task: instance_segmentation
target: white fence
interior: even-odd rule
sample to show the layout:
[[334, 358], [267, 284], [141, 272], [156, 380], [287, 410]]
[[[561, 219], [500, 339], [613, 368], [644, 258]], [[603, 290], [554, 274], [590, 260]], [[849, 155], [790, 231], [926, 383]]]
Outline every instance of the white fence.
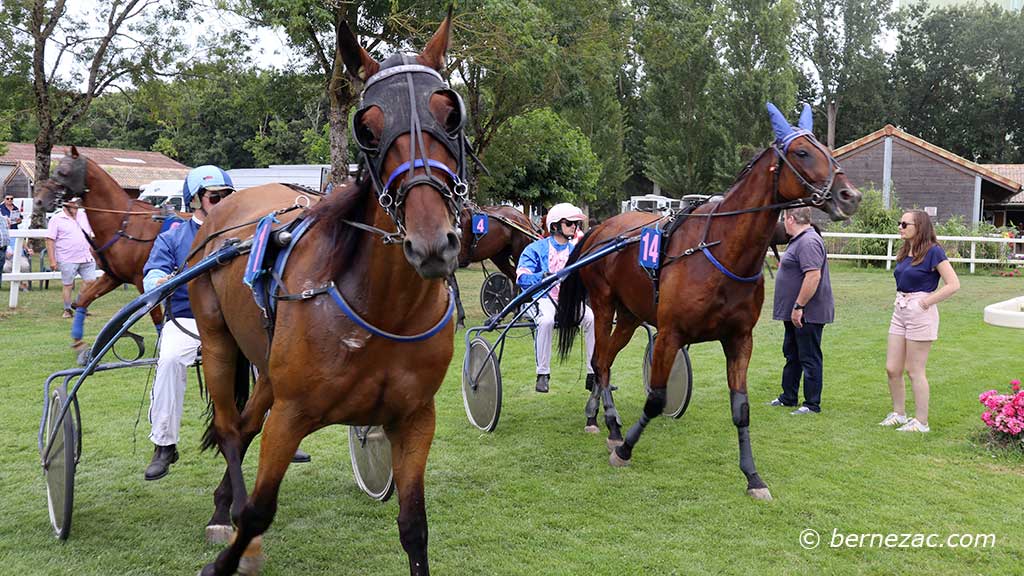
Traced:
[[[1024, 264], [1024, 254], [1017, 253], [1016, 249], [1024, 250], [1024, 239], [1017, 238], [965, 237], [938, 236], [938, 240], [945, 246], [948, 252], [953, 252], [950, 247], [970, 243], [969, 257], [953, 255], [949, 258], [952, 263], [969, 263], [970, 273], [974, 273], [977, 264]], [[890, 269], [896, 258], [894, 250], [895, 241], [899, 240], [898, 234], [876, 234], [823, 232], [823, 236], [828, 244], [830, 239], [870, 239], [885, 240], [887, 245], [886, 254], [852, 254], [830, 248], [829, 259], [886, 261], [886, 269]], [[19, 291], [18, 286], [21, 281], [60, 280], [60, 272], [20, 272], [20, 258], [14, 258], [11, 272], [3, 274], [3, 281], [10, 281], [9, 308], [17, 307]], [[20, 255], [25, 238], [44, 238], [46, 231], [41, 229], [27, 230], [11, 230], [15, 254]], [[979, 244], [1000, 244], [1007, 246], [1000, 252], [1021, 258], [1015, 259], [978, 257], [977, 248]]]
[[[27, 281], [55, 280], [60, 281], [61, 275], [59, 271], [47, 272], [21, 272], [22, 249], [26, 238], [44, 238], [47, 230], [39, 229], [27, 230], [18, 229], [9, 231], [13, 244], [13, 251], [14, 255], [11, 273], [3, 273], [2, 280], [10, 282], [9, 308], [16, 308], [18, 303], [19, 289], [20, 282]], [[25, 222], [29, 222], [26, 217]]]
[[[1024, 254], [1017, 253], [1016, 249], [1024, 249], [1024, 238], [1010, 238], [943, 236], [937, 236], [939, 241], [950, 255], [949, 260], [954, 263], [968, 263], [970, 273], [974, 273], [977, 264], [1004, 264], [1009, 265], [1024, 264]], [[833, 259], [864, 260], [885, 261], [887, 271], [896, 259], [894, 247], [900, 238], [898, 234], [841, 233], [825, 232], [821, 234], [828, 244], [834, 244], [828, 239], [869, 239], [886, 240], [886, 254], [849, 254], [830, 246], [828, 258]], [[998, 252], [1008, 257], [1000, 258], [978, 257], [978, 244], [987, 244], [1004, 245]], [[969, 258], [960, 253], [959, 247], [969, 243]]]

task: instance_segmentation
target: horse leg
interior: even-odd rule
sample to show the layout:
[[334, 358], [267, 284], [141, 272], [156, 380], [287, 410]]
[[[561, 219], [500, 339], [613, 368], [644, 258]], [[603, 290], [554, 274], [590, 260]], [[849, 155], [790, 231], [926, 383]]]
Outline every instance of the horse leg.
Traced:
[[[203, 370], [212, 411], [211, 421], [204, 436], [204, 448], [216, 444], [225, 458], [227, 468], [225, 476], [229, 484], [226, 490], [216, 489], [215, 494], [215, 505], [220, 506], [219, 493], [221, 498], [230, 497], [232, 516], [236, 521], [247, 496], [241, 467], [243, 447], [241, 428], [243, 424], [239, 404], [248, 398], [249, 374], [238, 374], [238, 360], [241, 353], [230, 334], [216, 326], [205, 324], [200, 328], [204, 330], [203, 353]], [[210, 524], [217, 520], [217, 526], [230, 526], [215, 512]], [[208, 537], [217, 537], [214, 533], [224, 533], [223, 527], [207, 531]], [[270, 388], [269, 382], [264, 382], [264, 386], [257, 386], [257, 392]]]
[[678, 333], [666, 326], [659, 333], [654, 346], [650, 376], [650, 389], [640, 418], [628, 431], [623, 443], [612, 451], [609, 462], [613, 466], [626, 466], [630, 463], [633, 449], [636, 445], [648, 423], [663, 412], [666, 401], [666, 391], [667, 383], [676, 354], [680, 347], [680, 339]]
[[404, 420], [394, 429], [387, 429], [388, 437], [392, 445], [392, 457], [396, 487], [399, 497], [399, 510], [398, 523], [401, 543], [408, 556], [411, 576], [427, 576], [429, 572], [427, 549], [428, 541], [428, 527], [424, 496], [424, 472], [435, 429], [435, 407], [432, 401]]
[[769, 489], [757, 473], [752, 453], [749, 435], [749, 405], [747, 391], [747, 371], [753, 345], [752, 333], [748, 332], [722, 341], [723, 349], [726, 355], [728, 384], [730, 391], [731, 411], [734, 424], [737, 428], [739, 444], [740, 466], [748, 481], [747, 493], [752, 497], [761, 500], [772, 500]]
[[618, 353], [629, 343], [640, 324], [640, 320], [623, 306], [617, 306], [616, 322], [605, 351], [606, 355], [600, 365], [595, 358], [595, 371], [599, 364], [602, 373], [599, 377], [600, 388], [604, 405], [606, 426], [608, 427], [609, 433], [607, 444], [610, 451], [623, 444], [623, 437], [621, 431], [621, 419], [614, 404], [610, 381], [610, 369]]
[[122, 283], [109, 274], [104, 274], [93, 281], [84, 286], [80, 291], [73, 304], [74, 308], [87, 308], [93, 301], [115, 289]]
[[497, 254], [490, 259], [504, 276], [508, 277], [515, 285], [516, 277], [516, 262], [514, 262], [510, 248], [506, 246]]
[[592, 296], [591, 304], [594, 315], [595, 349], [593, 360], [593, 367], [596, 381], [590, 390], [590, 394], [585, 407], [585, 413], [586, 419], [585, 432], [595, 434], [599, 432], [597, 417], [600, 405], [601, 391], [606, 388], [610, 377], [610, 367], [615, 355], [611, 354], [611, 360], [606, 360], [609, 356], [607, 350], [610, 344], [614, 314], [612, 309], [605, 299], [600, 299]]
[[104, 274], [95, 280], [84, 285], [72, 305], [76, 310], [70, 336], [73, 341], [72, 345], [76, 350], [80, 349], [82, 339], [84, 335], [84, 327], [86, 310], [92, 302], [116, 288], [121, 283], [109, 274]]
[[310, 423], [285, 406], [274, 407], [267, 419], [261, 442], [261, 450], [256, 480], [251, 498], [245, 504], [237, 520], [237, 530], [233, 542], [219, 554], [214, 562], [206, 565], [200, 573], [201, 576], [229, 576], [233, 574], [258, 574], [264, 560], [261, 548], [261, 536], [272, 523], [276, 511], [280, 484], [301, 440], [310, 430]]
[[455, 273], [454, 273], [447, 277], [447, 283], [452, 290], [454, 299], [455, 299], [457, 311], [456, 328], [465, 327], [465, 313], [462, 301], [461, 303], [460, 291]]
[[[205, 529], [207, 543], [226, 544], [234, 532], [232, 519], [237, 518], [245, 502], [243, 498], [247, 495], [243, 487], [242, 498], [235, 499], [231, 481], [230, 469], [228, 468], [214, 494], [215, 510]], [[240, 460], [243, 461], [248, 448], [262, 427], [264, 419], [273, 402], [272, 386], [264, 374], [260, 374], [255, 385], [254, 394], [241, 414], [240, 445]]]

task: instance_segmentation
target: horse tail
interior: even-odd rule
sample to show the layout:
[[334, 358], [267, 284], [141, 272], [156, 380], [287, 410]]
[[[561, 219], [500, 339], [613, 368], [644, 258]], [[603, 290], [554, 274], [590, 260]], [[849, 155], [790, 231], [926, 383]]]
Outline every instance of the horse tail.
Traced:
[[[587, 294], [586, 289], [578, 270], [574, 270], [561, 282], [555, 320], [558, 327], [558, 351], [560, 359], [564, 361], [568, 356], [578, 331]], [[590, 229], [578, 243], [571, 253], [566, 266], [570, 266], [579, 260], [585, 253], [584, 245], [597, 227]]]
[[[234, 383], [234, 397], [237, 410], [241, 413], [249, 400], [250, 390], [251, 365], [245, 355], [238, 351], [235, 362]], [[211, 396], [207, 392], [207, 408], [206, 413], [207, 425], [201, 440], [201, 450], [219, 447], [214, 423], [214, 414], [215, 410]]]

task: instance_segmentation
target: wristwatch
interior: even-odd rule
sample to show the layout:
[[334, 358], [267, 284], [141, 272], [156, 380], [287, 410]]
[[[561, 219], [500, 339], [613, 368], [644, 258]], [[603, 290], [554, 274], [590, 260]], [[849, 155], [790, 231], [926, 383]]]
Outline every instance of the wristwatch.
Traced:
[[806, 305], [802, 305], [798, 303], [794, 303], [793, 309], [796, 310], [801, 310], [805, 309]]

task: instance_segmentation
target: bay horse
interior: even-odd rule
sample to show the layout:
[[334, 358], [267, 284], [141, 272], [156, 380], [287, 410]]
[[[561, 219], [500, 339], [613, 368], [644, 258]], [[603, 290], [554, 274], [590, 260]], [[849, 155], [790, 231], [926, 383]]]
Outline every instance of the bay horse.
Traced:
[[[465, 268], [472, 263], [490, 260], [514, 285], [516, 277], [515, 271], [521, 254], [528, 245], [542, 236], [527, 216], [515, 207], [503, 206], [474, 206], [463, 209], [461, 219], [461, 246], [459, 254], [459, 268]], [[457, 307], [457, 325], [464, 325], [465, 315], [456, 278], [453, 274], [450, 280], [450, 284], [455, 292]], [[488, 215], [488, 229], [486, 234], [481, 235], [472, 231], [472, 217], [475, 213]]]
[[[89, 240], [98, 261], [98, 267], [105, 272], [80, 292], [75, 302], [75, 307], [85, 309], [94, 301], [123, 284], [133, 284], [139, 292], [143, 292], [143, 269], [155, 239], [163, 225], [162, 218], [167, 213], [144, 201], [131, 198], [117, 183], [109, 173], [92, 160], [80, 154], [75, 146], [71, 146], [69, 154], [62, 158], [50, 178], [39, 183], [35, 186], [34, 209], [49, 212], [57, 208], [65, 199], [79, 197], [95, 237]], [[162, 307], [155, 307], [150, 313], [154, 325], [160, 327], [163, 321]]]
[[[390, 442], [395, 480], [399, 497], [398, 533], [413, 575], [428, 575], [424, 472], [435, 429], [435, 397], [454, 353], [453, 301], [443, 279], [455, 271], [460, 244], [457, 223], [465, 198], [464, 109], [458, 96], [441, 77], [451, 22], [450, 12], [419, 56], [398, 54], [378, 63], [362, 48], [345, 22], [338, 27], [337, 46], [350, 73], [365, 84], [362, 102], [353, 119], [354, 137], [363, 152], [364, 174], [357, 182], [340, 187], [310, 209], [279, 216], [283, 224], [301, 217], [311, 223], [300, 238], [293, 236], [290, 257], [280, 275], [280, 290], [292, 295], [279, 297], [271, 333], [265, 329], [265, 317], [242, 282], [247, 263], [240, 257], [193, 281], [189, 294], [202, 342], [204, 374], [212, 410], [204, 444], [216, 444], [228, 466], [214, 497], [216, 509], [207, 530], [235, 526], [234, 541], [200, 572], [203, 576], [234, 574], [245, 554], [245, 571], [261, 561], [260, 540], [275, 516], [280, 485], [301, 438], [330, 424], [382, 425]], [[265, 185], [226, 198], [212, 210], [194, 240], [192, 263], [229, 241], [218, 232], [231, 229], [230, 236], [245, 238], [253, 231], [253, 220], [272, 211], [305, 204], [309, 197], [281, 185]], [[247, 498], [240, 462], [263, 425], [258, 471], [251, 495]], [[259, 371], [251, 396], [242, 368], [248, 358]]]
[[[583, 303], [588, 294], [595, 319], [596, 345], [592, 363], [598, 380], [587, 406], [587, 431], [596, 432], [599, 396], [604, 405], [611, 465], [627, 466], [647, 423], [662, 413], [666, 400], [666, 386], [678, 349], [690, 343], [719, 340], [725, 352], [733, 422], [739, 437], [740, 467], [747, 479], [748, 494], [755, 498], [771, 500], [770, 490], [756, 472], [749, 437], [749, 405], [747, 391], [747, 370], [753, 346], [752, 332], [760, 314], [764, 297], [763, 267], [768, 243], [781, 209], [810, 204], [827, 212], [833, 220], [845, 219], [857, 211], [861, 197], [827, 149], [811, 133], [810, 107], [805, 105], [798, 128], [791, 127], [774, 106], [768, 105], [777, 140], [747, 165], [721, 201], [705, 204], [682, 218], [678, 226], [669, 228], [661, 242], [660, 295], [656, 302], [652, 280], [638, 263], [638, 243], [569, 275], [562, 283], [556, 319], [559, 323], [559, 349], [564, 359], [570, 349]], [[640, 418], [623, 438], [609, 384], [611, 363], [643, 321], [658, 326], [651, 367], [649, 392]], [[637, 235], [641, 227], [657, 224], [658, 215], [631, 212], [618, 215], [591, 229], [569, 258], [570, 265], [599, 244], [622, 235]]]

